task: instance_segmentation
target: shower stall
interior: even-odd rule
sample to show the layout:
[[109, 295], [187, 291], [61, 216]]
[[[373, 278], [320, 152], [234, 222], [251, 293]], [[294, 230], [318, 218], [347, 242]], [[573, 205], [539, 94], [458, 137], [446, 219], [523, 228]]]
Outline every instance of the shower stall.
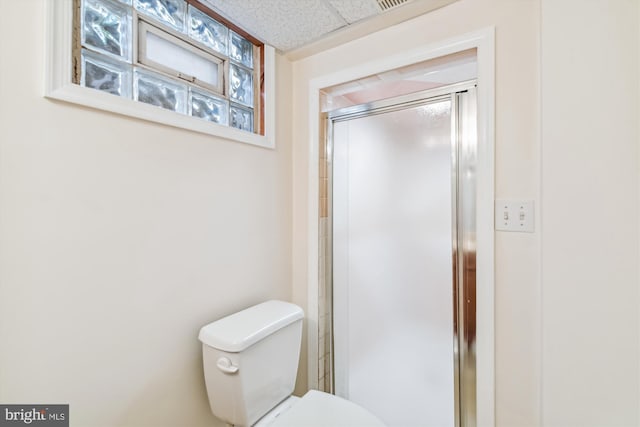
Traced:
[[325, 284], [320, 341], [324, 388], [367, 408], [391, 427], [442, 427], [446, 426], [467, 427], [475, 425], [475, 174], [477, 144], [475, 82], [466, 82], [428, 91], [329, 112], [326, 117], [326, 143], [323, 148], [326, 193], [324, 225], [321, 212], [321, 254]]

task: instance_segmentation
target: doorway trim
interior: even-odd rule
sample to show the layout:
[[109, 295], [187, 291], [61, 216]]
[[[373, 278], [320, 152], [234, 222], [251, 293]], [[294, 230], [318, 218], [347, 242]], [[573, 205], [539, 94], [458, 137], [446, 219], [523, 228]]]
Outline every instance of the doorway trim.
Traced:
[[494, 162], [495, 129], [495, 26], [420, 47], [315, 78], [309, 82], [308, 189], [308, 215], [307, 230], [308, 234], [307, 285], [308, 296], [307, 327], [308, 388], [318, 388], [318, 274], [319, 172], [318, 165], [320, 129], [320, 93], [321, 89], [359, 79], [375, 74], [475, 48], [477, 57], [477, 98], [478, 138], [476, 214], [477, 239], [476, 304], [477, 339], [476, 344], [476, 366], [477, 426], [495, 426], [494, 281]]

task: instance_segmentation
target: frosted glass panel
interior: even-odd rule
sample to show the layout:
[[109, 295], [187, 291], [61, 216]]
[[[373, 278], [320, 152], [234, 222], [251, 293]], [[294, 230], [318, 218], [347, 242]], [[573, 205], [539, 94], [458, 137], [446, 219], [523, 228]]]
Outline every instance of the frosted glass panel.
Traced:
[[219, 68], [219, 64], [193, 52], [151, 32], [146, 32], [146, 58], [163, 66], [183, 73], [214, 86], [218, 86]]
[[99, 90], [127, 98], [131, 98], [132, 78], [132, 68], [129, 64], [107, 59], [106, 57], [97, 55], [83, 49], [82, 54], [82, 70], [81, 85], [87, 87]]
[[137, 10], [156, 19], [164, 24], [176, 29], [181, 32], [184, 32], [185, 17], [187, 6], [185, 0], [135, 0], [135, 6]]
[[227, 47], [228, 29], [224, 26], [198, 10], [191, 6], [189, 8], [189, 36], [194, 39], [219, 52], [226, 54], [227, 52]]
[[82, 30], [81, 37], [83, 46], [89, 47], [95, 50], [120, 58], [129, 62], [131, 61], [131, 50], [130, 46], [132, 38], [131, 13], [129, 9], [120, 4], [107, 0], [83, 0], [82, 5]]
[[134, 74], [134, 94], [135, 100], [160, 107], [170, 110], [186, 114], [187, 86], [179, 84], [151, 73], [146, 72], [139, 69], [135, 69]]
[[445, 427], [454, 425], [454, 399], [452, 261], [452, 190], [450, 101], [334, 123], [333, 216], [335, 375], [337, 393], [370, 410], [390, 427]]

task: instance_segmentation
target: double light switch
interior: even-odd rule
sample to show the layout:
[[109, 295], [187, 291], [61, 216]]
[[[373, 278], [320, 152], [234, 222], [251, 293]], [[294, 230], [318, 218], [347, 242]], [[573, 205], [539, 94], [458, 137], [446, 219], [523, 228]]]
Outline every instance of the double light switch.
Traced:
[[495, 229], [501, 231], [530, 232], [534, 232], [534, 204], [533, 200], [495, 200]]

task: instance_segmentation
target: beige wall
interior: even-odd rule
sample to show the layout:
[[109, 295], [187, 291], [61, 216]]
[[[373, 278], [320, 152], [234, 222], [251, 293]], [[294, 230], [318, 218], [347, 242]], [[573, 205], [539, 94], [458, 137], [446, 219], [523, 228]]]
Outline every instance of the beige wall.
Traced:
[[634, 426], [639, 424], [639, 323], [638, 266], [639, 170], [638, 145], [639, 87], [638, 44], [639, 14], [637, 1], [627, 0], [462, 0], [446, 8], [294, 63], [294, 274], [294, 300], [305, 305], [307, 272], [306, 233], [307, 222], [308, 90], [309, 80], [421, 45], [445, 39], [489, 25], [496, 25], [496, 198], [534, 198], [539, 219], [534, 234], [496, 233], [496, 343], [496, 421], [498, 426]]
[[49, 100], [43, 98], [44, 0], [0, 1], [0, 205], [0, 403], [70, 403], [72, 426], [208, 426], [217, 424], [209, 410], [203, 380], [198, 329], [207, 322], [268, 298], [291, 299], [291, 153], [289, 125], [291, 65], [282, 57], [278, 58], [279, 121], [276, 150], [269, 150]]
[[640, 362], [638, 302], [638, 221], [640, 214], [638, 199], [639, 162], [638, 157], [639, 77], [638, 54], [638, 2], [629, 0], [542, 0], [542, 175], [543, 391], [543, 422], [547, 427], [636, 426], [640, 424], [638, 379]]
[[[308, 85], [312, 79], [413, 48], [440, 41], [490, 26], [496, 25], [496, 197], [501, 198], [524, 198], [538, 200], [539, 176], [539, 2], [535, 0], [462, 0], [437, 11], [294, 63], [294, 195], [294, 274], [294, 302], [307, 306], [307, 272], [306, 231], [307, 227]], [[540, 317], [539, 234], [496, 233], [496, 380], [497, 424], [503, 426], [535, 426], [540, 424]], [[299, 390], [304, 388], [306, 374], [299, 376]]]
[[[438, 11], [291, 64], [283, 56], [278, 58], [278, 147], [273, 151], [43, 99], [44, 0], [0, 3], [0, 403], [70, 402], [73, 426], [137, 426], [216, 425], [206, 403], [197, 333], [203, 323], [267, 298], [292, 299], [307, 309], [307, 228], [308, 82], [315, 77], [495, 24], [496, 28], [496, 198], [534, 198], [542, 218], [533, 234], [496, 233], [496, 418], [498, 426], [637, 426], [640, 403], [638, 263], [639, 171], [638, 135], [639, 10], [634, 0], [462, 0]], [[303, 354], [297, 393], [306, 391], [306, 358]]]

